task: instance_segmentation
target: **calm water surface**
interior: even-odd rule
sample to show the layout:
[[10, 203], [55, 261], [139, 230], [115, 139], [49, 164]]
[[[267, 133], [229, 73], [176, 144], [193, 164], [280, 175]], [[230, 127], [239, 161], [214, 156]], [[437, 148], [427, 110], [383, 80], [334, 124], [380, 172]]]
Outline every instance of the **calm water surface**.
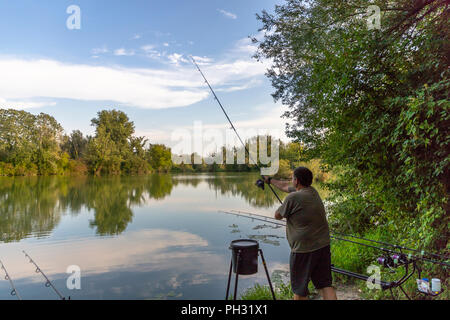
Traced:
[[[45, 280], [23, 254], [23, 249], [33, 258], [61, 293], [74, 299], [224, 299], [231, 256], [231, 252], [228, 248], [231, 241], [240, 238], [252, 238], [260, 242], [271, 276], [285, 275], [288, 268], [289, 251], [284, 228], [277, 228], [261, 221], [255, 221], [218, 212], [220, 210], [241, 210], [271, 216], [278, 205], [274, 195], [253, 186], [258, 176], [254, 174], [226, 174], [165, 175], [153, 175], [142, 177], [64, 177], [0, 178], [0, 256], [23, 299], [57, 299], [56, 294], [49, 288], [45, 287]], [[239, 277], [239, 294], [256, 283], [266, 284], [265, 274], [261, 262], [257, 275]], [[66, 285], [68, 277], [67, 268], [73, 264], [81, 268], [81, 290], [69, 290]], [[0, 268], [0, 299], [17, 299], [10, 295], [10, 286]]]

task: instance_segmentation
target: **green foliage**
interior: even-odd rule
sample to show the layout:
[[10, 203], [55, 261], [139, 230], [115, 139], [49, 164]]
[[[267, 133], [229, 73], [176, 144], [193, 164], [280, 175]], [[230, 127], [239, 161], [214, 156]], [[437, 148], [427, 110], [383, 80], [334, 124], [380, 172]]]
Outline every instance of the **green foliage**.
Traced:
[[80, 130], [75, 130], [69, 135], [71, 136], [65, 136], [64, 138], [64, 142], [61, 147], [63, 151], [67, 152], [70, 156], [71, 159], [73, 159], [77, 160], [83, 157], [84, 157], [87, 147], [89, 136], [88, 139], [84, 138], [83, 134]]
[[279, 162], [279, 169], [277, 173], [274, 177], [274, 178], [279, 179], [285, 179], [290, 180], [292, 177], [292, 172], [291, 167], [289, 161], [284, 159], [280, 159]]
[[[272, 284], [274, 289], [275, 295], [277, 300], [293, 300], [294, 294], [291, 287], [290, 282], [286, 277], [287, 272], [279, 270], [275, 270], [272, 274]], [[240, 297], [241, 300], [271, 300], [273, 299], [271, 291], [269, 285], [261, 285], [257, 283], [252, 287], [248, 288]], [[308, 285], [308, 289], [310, 293], [308, 298], [312, 299], [318, 296], [318, 293], [315, 288], [311, 281]]]
[[153, 168], [159, 172], [167, 172], [171, 169], [172, 165], [172, 157], [170, 149], [166, 147], [163, 145], [159, 145], [155, 144], [157, 145], [151, 145], [149, 150], [148, 153], [149, 162], [151, 163]]
[[275, 89], [274, 98], [289, 106], [286, 116], [295, 122], [288, 127], [287, 135], [302, 143], [301, 158], [305, 160], [320, 159], [327, 170], [332, 169], [336, 179], [327, 183], [331, 194], [330, 218], [335, 228], [361, 234], [380, 228], [389, 234], [391, 243], [411, 242], [416, 247], [426, 248], [433, 251], [448, 250], [449, 199], [448, 194], [450, 179], [449, 164], [450, 122], [448, 44], [450, 40], [449, 19], [450, 12], [445, 1], [400, 0], [396, 1], [374, 1], [382, 10], [381, 30], [368, 30], [366, 22], [367, 1], [358, 0], [344, 1], [317, 0], [313, 1], [287, 0], [285, 4], [276, 6], [274, 15], [264, 12], [259, 16], [266, 37], [259, 44], [258, 58], [271, 58], [274, 63], [268, 74]]
[[58, 122], [51, 116], [42, 113], [36, 116], [24, 111], [19, 111], [11, 109], [0, 109], [0, 161], [11, 164], [8, 168], [3, 168], [1, 175], [33, 175], [37, 174], [44, 175], [58, 174], [64, 169], [58, 165], [61, 155], [60, 143], [62, 140], [62, 128]]
[[[21, 175], [56, 175], [69, 174], [118, 175], [122, 174], [137, 175], [147, 174], [151, 172], [241, 172], [258, 171], [257, 166], [249, 163], [249, 156], [242, 147], [221, 148], [224, 161], [230, 154], [233, 160], [233, 164], [219, 163], [207, 164], [207, 159], [203, 158], [196, 154], [190, 154], [192, 164], [173, 164], [171, 151], [168, 147], [158, 144], [151, 144], [146, 148], [148, 140], [143, 137], [134, 136], [134, 124], [123, 111], [113, 110], [101, 110], [91, 122], [96, 130], [95, 135], [86, 137], [78, 130], [73, 131], [70, 135], [63, 135], [61, 126], [50, 116], [45, 114], [35, 115], [22, 111], [0, 109], [0, 163], [0, 175], [8, 176]], [[289, 178], [291, 171], [296, 165], [300, 158], [301, 145], [297, 143], [280, 143], [280, 169], [277, 177]], [[255, 144], [260, 157], [252, 156], [260, 161], [262, 153], [260, 146], [261, 141], [267, 141], [267, 148], [270, 152], [264, 156], [271, 157], [270, 153], [273, 138], [269, 136], [256, 136], [246, 140], [246, 146], [249, 150], [250, 143]], [[244, 155], [245, 163], [237, 165], [239, 153]], [[324, 174], [313, 168], [313, 174], [318, 176]], [[199, 163], [194, 163], [194, 159], [200, 159]], [[258, 166], [265, 167], [259, 161]]]

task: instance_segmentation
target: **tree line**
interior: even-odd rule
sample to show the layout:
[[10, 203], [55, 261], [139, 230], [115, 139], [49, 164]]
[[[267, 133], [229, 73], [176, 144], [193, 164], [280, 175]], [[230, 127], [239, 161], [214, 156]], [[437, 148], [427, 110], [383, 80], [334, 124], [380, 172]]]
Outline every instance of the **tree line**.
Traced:
[[[239, 164], [235, 160], [233, 164], [211, 162], [195, 153], [188, 155], [189, 163], [176, 164], [172, 162], [171, 149], [162, 144], [152, 144], [144, 137], [134, 136], [135, 130], [134, 124], [124, 112], [116, 110], [103, 110], [97, 113], [97, 117], [91, 120], [91, 125], [95, 127], [95, 134], [86, 136], [78, 129], [69, 134], [65, 134], [61, 125], [50, 115], [43, 113], [35, 115], [25, 111], [10, 109], [0, 109], [0, 176], [21, 176], [78, 174], [101, 175], [140, 175], [155, 172], [246, 172], [258, 170], [257, 166], [250, 164], [248, 154], [245, 154], [245, 163]], [[286, 143], [280, 142], [279, 177], [290, 178], [291, 169], [298, 165], [302, 146], [297, 142]], [[218, 152], [222, 152], [224, 160], [227, 153], [232, 153], [237, 161], [237, 154], [244, 148], [228, 147], [223, 146]], [[325, 173], [321, 172], [318, 160], [313, 165], [319, 179], [324, 178]], [[260, 144], [257, 136], [246, 141], [247, 147], [252, 143]], [[268, 146], [269, 150], [272, 137], [268, 137], [269, 142]], [[200, 161], [193, 161], [200, 157]]]

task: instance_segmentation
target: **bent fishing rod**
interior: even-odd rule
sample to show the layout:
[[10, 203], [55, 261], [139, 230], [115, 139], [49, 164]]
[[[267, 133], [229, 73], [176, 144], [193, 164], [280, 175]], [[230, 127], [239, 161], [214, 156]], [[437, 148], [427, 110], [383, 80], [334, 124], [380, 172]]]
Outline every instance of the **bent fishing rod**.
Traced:
[[[446, 256], [441, 255], [433, 253], [432, 253], [422, 250], [410, 248], [398, 245], [387, 242], [369, 239], [361, 237], [333, 231], [331, 233], [335, 235], [346, 237], [349, 237], [370, 242], [392, 247], [396, 249], [409, 251], [418, 253], [422, 256], [425, 256], [434, 257], [441, 260], [446, 260], [450, 259]], [[275, 220], [274, 218], [261, 215], [249, 212], [236, 210], [229, 210], [232, 212], [236, 212], [241, 214], [245, 214], [251, 216], [257, 216], [268, 219]]]
[[[330, 238], [337, 240], [351, 243], [356, 244], [378, 250], [391, 254], [407, 257], [409, 259], [417, 260], [421, 260], [427, 262], [440, 265], [446, 267], [450, 267], [449, 263], [438, 261], [431, 259], [426, 258], [422, 256], [417, 256], [410, 254], [407, 255], [403, 252], [395, 251], [387, 248], [379, 247], [372, 245], [355, 241], [337, 236], [330, 235]], [[277, 220], [273, 218], [257, 214], [237, 211], [233, 212], [220, 210], [219, 212], [236, 216], [248, 218], [253, 220], [257, 220], [270, 223], [275, 225], [282, 226], [286, 226], [285, 222]]]
[[[30, 263], [34, 264], [36, 268], [36, 273], [41, 273], [42, 275], [46, 280], [45, 286], [47, 287], [51, 287], [59, 297], [61, 300], [65, 300], [65, 297], [61, 295], [59, 291], [57, 290], [49, 279], [45, 274], [40, 268], [28, 254], [23, 250], [23, 252], [25, 255], [30, 261]], [[70, 296], [69, 299], [70, 301]]]
[[[223, 112], [236, 135], [243, 146], [249, 157], [249, 160], [251, 160], [261, 172], [261, 169], [257, 162], [252, 158], [250, 153], [247, 147], [241, 138], [232, 122], [215, 92], [198, 65], [192, 55], [190, 57], [205, 81], [213, 95], [215, 99], [218, 103], [220, 107]], [[282, 201], [277, 194], [270, 184], [268, 184], [269, 187], [272, 192], [282, 205]], [[264, 180], [264, 178], [261, 174], [262, 179]]]
[[1, 268], [4, 270], [5, 274], [5, 280], [9, 280], [12, 290], [10, 294], [13, 296], [15, 296], [19, 299], [17, 300], [22, 300], [22, 299], [13, 282], [6, 269], [6, 268], [1, 260], [0, 259]]
[[[253, 161], [259, 170], [261, 169], [257, 162], [252, 159], [251, 155], [245, 144], [241, 138], [219, 99], [216, 94], [206, 77], [193, 57], [194, 56], [190, 56], [194, 64], [202, 76], [220, 107], [227, 119], [233, 130], [249, 156], [249, 159]], [[422, 260], [440, 264], [446, 266], [450, 266], [450, 264], [445, 263], [436, 261], [429, 259], [423, 258], [424, 251], [421, 251], [387, 243], [361, 238], [354, 236], [349, 236], [351, 237], [374, 242], [381, 244], [390, 246], [400, 250], [405, 250], [417, 252], [421, 253], [422, 257], [416, 257]], [[364, 244], [354, 241], [333, 236], [335, 239], [340, 240], [351, 242], [359, 244], [378, 249], [382, 249], [387, 252], [398, 253], [389, 249]], [[277, 194], [270, 184], [268, 184], [269, 188], [276, 197], [278, 201], [282, 204], [282, 201]], [[443, 257], [438, 255], [434, 254], [428, 254], [432, 256]], [[260, 176], [264, 179], [262, 175]], [[282, 224], [276, 223], [280, 225]], [[402, 252], [399, 253], [403, 254]]]

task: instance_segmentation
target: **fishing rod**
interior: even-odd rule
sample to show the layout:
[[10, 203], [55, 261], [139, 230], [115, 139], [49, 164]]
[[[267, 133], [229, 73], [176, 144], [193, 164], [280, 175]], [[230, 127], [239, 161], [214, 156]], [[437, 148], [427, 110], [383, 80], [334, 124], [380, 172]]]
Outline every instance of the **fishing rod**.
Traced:
[[[45, 274], [40, 268], [28, 254], [23, 250], [23, 252], [28, 259], [29, 257], [30, 263], [33, 263], [36, 267], [36, 273], [41, 273], [42, 275], [46, 280], [45, 286], [47, 287], [51, 287], [60, 298], [61, 300], [65, 300], [65, 297], [61, 295], [59, 291], [56, 289], [52, 283]], [[70, 300], [70, 297], [69, 298]]]
[[433, 253], [430, 253], [423, 250], [415, 249], [410, 248], [386, 242], [369, 239], [352, 235], [345, 234], [341, 233], [333, 232], [333, 234], [335, 234], [343, 236], [350, 237], [358, 239], [372, 242], [384, 245], [386, 245], [402, 250], [410, 251], [418, 253], [422, 256], [426, 256], [435, 257], [443, 260], [447, 260], [449, 259], [445, 256]]
[[[388, 253], [399, 254], [399, 252], [393, 251], [389, 249], [383, 248], [378, 247], [370, 245], [339, 237], [333, 236], [330, 235], [330, 238], [338, 240], [346, 241], [351, 243], [360, 244], [360, 245], [380, 250]], [[237, 213], [234, 212], [220, 211], [221, 212], [228, 214], [244, 217], [251, 219], [258, 220], [278, 225], [282, 226], [286, 226], [287, 225], [283, 222], [278, 222], [272, 221], [270, 220], [272, 218], [265, 217], [263, 218], [269, 219], [269, 220], [259, 219], [261, 218], [255, 218], [254, 216], [250, 216]]]
[[[194, 56], [190, 56], [190, 57], [205, 81], [213, 95], [215, 99], [218, 103], [221, 109], [225, 115], [227, 119], [242, 145], [249, 156], [249, 160], [251, 160], [261, 172], [261, 169], [257, 162], [252, 158], [250, 153], [245, 144], [241, 138], [231, 120], [225, 110], [223, 106], [212, 87], [208, 81], [193, 57]], [[270, 184], [268, 184], [268, 185], [270, 189], [281, 204], [282, 204], [282, 201], [277, 194]], [[260, 185], [258, 184], [259, 187], [263, 188], [264, 184]], [[264, 181], [264, 178], [261, 174], [261, 176]]]
[[[352, 243], [360, 245], [385, 252], [386, 253], [399, 256], [404, 256], [409, 259], [416, 260], [420, 260], [435, 264], [438, 264], [445, 267], [450, 267], [449, 263], [434, 260], [410, 254], [406, 255], [402, 252], [392, 250], [387, 248], [379, 247], [355, 241], [341, 237], [337, 236], [330, 235], [330, 238], [336, 240]], [[239, 213], [227, 211], [218, 211], [220, 212], [233, 215], [266, 222], [282, 226], [286, 226], [286, 223], [280, 221], [273, 218], [251, 213], [247, 213], [243, 212]], [[255, 218], [260, 217], [262, 218]]]
[[[347, 234], [335, 232], [335, 231], [330, 232], [335, 235], [354, 238], [384, 245], [390, 246], [400, 250], [405, 250], [420, 253], [421, 256], [427, 255], [431, 257], [433, 256], [443, 260], [448, 260], [448, 258], [442, 255], [427, 252], [423, 250], [414, 249], [394, 244], [386, 242], [375, 240], [365, 238]], [[261, 215], [249, 212], [236, 210], [231, 210], [231, 212], [235, 212], [243, 214], [247, 214], [251, 216], [257, 216], [262, 217], [273, 220], [277, 220], [274, 218]]]
[[[218, 103], [221, 109], [225, 115], [233, 130], [249, 156], [249, 159], [253, 161], [259, 170], [261, 169], [257, 162], [253, 160], [250, 153], [247, 148], [245, 144], [239, 135], [236, 129], [215, 92], [198, 65], [193, 57], [194, 56], [190, 56], [194, 64], [205, 81], [213, 95], [215, 99]], [[420, 251], [415, 249], [411, 249], [391, 244], [380, 242], [373, 240], [366, 239], [360, 238], [361, 240], [365, 240], [379, 243], [380, 244], [388, 245], [395, 248], [417, 252], [421, 252], [423, 257], [416, 257], [422, 260], [443, 265], [444, 266], [450, 266], [450, 264], [443, 262], [436, 261], [429, 259], [424, 258], [423, 255], [424, 251]], [[400, 253], [386, 248], [382, 248], [361, 243], [347, 239], [340, 238], [332, 235], [332, 238], [345, 241], [354, 243], [381, 250], [387, 252], [399, 254]], [[277, 194], [270, 184], [268, 184], [269, 188], [276, 197], [282, 205], [282, 201]], [[257, 181], [257, 186], [263, 188], [264, 184], [260, 185]], [[359, 238], [355, 236], [351, 236], [349, 237]], [[413, 257], [410, 253], [409, 257]], [[433, 254], [433, 255], [441, 257], [441, 256]], [[400, 254], [404, 254], [401, 251]], [[260, 176], [264, 179], [262, 175]]]
[[12, 290], [10, 294], [13, 296], [16, 296], [19, 300], [23, 300], [22, 299], [13, 282], [6, 269], [6, 268], [1, 260], [0, 261], [1, 267], [4, 271], [6, 275], [5, 278], [5, 280], [9, 280]]
[[[401, 286], [417, 271], [420, 279], [421, 270], [417, 264], [418, 260], [417, 257], [412, 258], [400, 253], [400, 254], [388, 249], [373, 246], [338, 237], [330, 236], [333, 239], [346, 241], [380, 250], [381, 250], [386, 254], [383, 256], [378, 258], [377, 262], [383, 266], [390, 269], [393, 274], [398, 267], [404, 267], [406, 273], [398, 280], [392, 281], [383, 281], [380, 279], [370, 279], [370, 277], [366, 275], [335, 267], [333, 264], [331, 267], [331, 271], [368, 282], [369, 281], [380, 286], [383, 291], [389, 289], [393, 300], [395, 299], [392, 289], [399, 287], [408, 300], [412, 300]], [[269, 217], [250, 213], [236, 213], [238, 210], [232, 210], [236, 212], [224, 211], [218, 211], [228, 214], [246, 218], [285, 226], [285, 223]], [[443, 292], [443, 289], [439, 292], [427, 292], [419, 291], [426, 295], [435, 297]], [[412, 264], [413, 268], [410, 272], [409, 265]], [[387, 255], [387, 253], [394, 253], [391, 255]]]
[[257, 220], [270, 223], [281, 226], [285, 226], [287, 225], [281, 222], [279, 223], [274, 221], [270, 221], [254, 217], [250, 217], [241, 215], [237, 213], [226, 211], [219, 210], [219, 212], [232, 215], [240, 216], [252, 219], [253, 220]]

